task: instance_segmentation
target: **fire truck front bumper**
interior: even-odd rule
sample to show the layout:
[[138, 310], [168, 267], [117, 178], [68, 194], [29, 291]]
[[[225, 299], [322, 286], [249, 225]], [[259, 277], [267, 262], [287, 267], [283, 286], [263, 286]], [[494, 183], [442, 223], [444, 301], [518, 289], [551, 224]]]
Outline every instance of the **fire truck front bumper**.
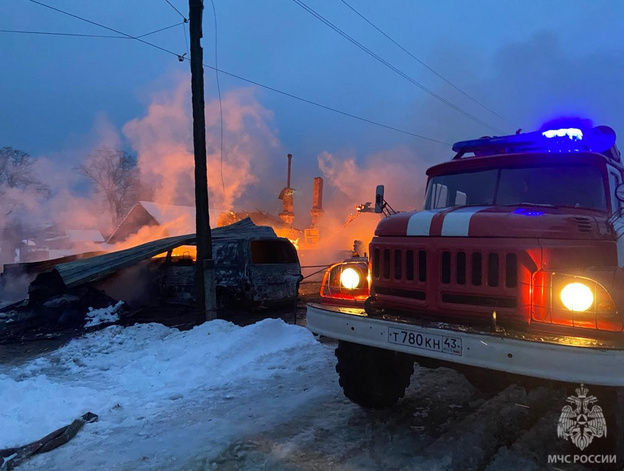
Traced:
[[616, 344], [576, 337], [550, 337], [496, 333], [478, 332], [455, 325], [443, 324], [417, 324], [394, 319], [369, 317], [363, 310], [307, 304], [307, 328], [314, 333], [331, 338], [409, 354], [449, 363], [479, 367], [509, 373], [559, 381], [610, 386], [624, 386], [624, 344]]

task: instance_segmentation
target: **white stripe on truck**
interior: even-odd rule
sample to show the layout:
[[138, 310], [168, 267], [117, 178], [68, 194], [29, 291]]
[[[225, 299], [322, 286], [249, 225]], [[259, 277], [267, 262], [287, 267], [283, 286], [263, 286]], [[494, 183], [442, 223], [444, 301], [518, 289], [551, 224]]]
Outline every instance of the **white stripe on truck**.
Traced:
[[408, 222], [406, 236], [429, 236], [430, 234], [431, 223], [434, 216], [439, 213], [448, 209], [449, 208], [440, 208], [442, 209], [429, 210], [425, 210], [418, 212], [411, 216]]
[[475, 206], [473, 207], [467, 207], [459, 208], [446, 214], [443, 221], [441, 235], [444, 236], [452, 236], [465, 237], [469, 235], [469, 227], [472, 216], [478, 212], [488, 208], [487, 206]]

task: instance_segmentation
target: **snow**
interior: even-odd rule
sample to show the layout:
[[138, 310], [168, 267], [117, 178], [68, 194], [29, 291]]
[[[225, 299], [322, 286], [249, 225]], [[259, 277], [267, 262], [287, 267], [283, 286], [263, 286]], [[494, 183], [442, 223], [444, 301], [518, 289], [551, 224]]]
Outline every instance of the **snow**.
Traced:
[[118, 311], [124, 305], [123, 301], [120, 301], [116, 304], [110, 306], [106, 308], [95, 309], [91, 307], [88, 310], [85, 317], [86, 317], [87, 321], [85, 324], [85, 328], [93, 327], [105, 323], [113, 323], [119, 319]]
[[69, 469], [69, 463], [82, 469], [169, 469], [198, 454], [197, 459], [203, 462], [217, 455], [232, 439], [282, 421], [305, 401], [313, 398], [329, 385], [316, 383], [318, 365], [329, 362], [331, 354], [304, 328], [288, 325], [279, 320], [265, 320], [244, 328], [218, 320], [183, 332], [156, 324], [144, 324], [126, 328], [113, 326], [72, 341], [62, 348], [19, 367], [0, 371], [0, 403], [12, 406], [0, 408], [0, 448], [16, 446], [38, 439], [89, 411], [99, 415], [99, 422], [87, 425], [69, 444], [50, 453], [34, 457], [22, 469]]
[[19, 470], [116, 469], [122, 470], [293, 469], [487, 469], [492, 471], [545, 468], [546, 453], [565, 453], [565, 440], [556, 445], [556, 420], [561, 407], [553, 393], [541, 387], [529, 393], [516, 385], [489, 399], [478, 394], [460, 373], [443, 368], [432, 370], [417, 367], [404, 399], [387, 411], [369, 411], [352, 404], [343, 396], [335, 370], [334, 343], [319, 342], [308, 330], [271, 318], [243, 327], [218, 319], [184, 332], [157, 324], [140, 324], [130, 327], [114, 325], [73, 340], [61, 348], [18, 366], [0, 365], [0, 448], [22, 445], [40, 438], [89, 411], [99, 415], [99, 421], [87, 425], [66, 445], [28, 460]]

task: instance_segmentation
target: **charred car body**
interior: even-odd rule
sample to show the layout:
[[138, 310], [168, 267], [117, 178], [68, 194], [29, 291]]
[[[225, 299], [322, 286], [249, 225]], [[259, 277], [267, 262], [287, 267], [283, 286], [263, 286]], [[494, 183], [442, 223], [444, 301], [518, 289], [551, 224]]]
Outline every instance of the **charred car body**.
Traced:
[[[9, 276], [20, 276], [29, 281], [27, 303], [17, 303], [25, 309], [37, 311], [52, 299], [60, 298], [82, 286], [87, 286], [103, 292], [112, 299], [122, 300], [131, 308], [170, 304], [194, 305], [195, 287], [195, 234], [190, 234], [151, 241], [128, 249], [70, 261], [63, 260], [34, 264], [24, 264], [13, 266], [3, 277], [3, 282], [10, 281]], [[277, 237], [272, 228], [264, 226], [257, 226], [248, 218], [230, 225], [212, 230], [213, 257], [215, 264], [215, 281], [219, 307], [239, 306], [246, 308], [254, 308], [293, 303], [296, 299], [302, 274], [296, 250], [288, 239]]]
[[424, 211], [393, 214], [380, 222], [370, 245], [371, 292], [365, 310], [317, 305], [308, 306], [307, 325], [312, 332], [340, 340], [337, 349], [339, 380], [347, 397], [363, 406], [380, 408], [395, 404], [409, 384], [414, 360], [425, 366], [449, 365], [466, 371], [499, 372], [560, 381], [624, 387], [624, 220], [621, 216], [624, 170], [611, 128], [602, 126], [588, 129], [567, 128], [455, 143], [453, 150], [458, 154], [450, 161], [429, 168]]
[[[254, 234], [250, 237], [216, 237], [213, 242], [213, 257], [215, 265], [215, 276], [217, 303], [220, 308], [236, 306], [251, 309], [282, 305], [294, 302], [297, 297], [299, 283], [302, 279], [301, 270], [296, 250], [288, 239], [275, 236]], [[168, 251], [164, 260], [159, 265], [158, 276], [159, 293], [164, 303], [179, 303], [194, 302], [195, 290], [195, 246], [182, 246]], [[269, 227], [262, 227], [271, 231]]]

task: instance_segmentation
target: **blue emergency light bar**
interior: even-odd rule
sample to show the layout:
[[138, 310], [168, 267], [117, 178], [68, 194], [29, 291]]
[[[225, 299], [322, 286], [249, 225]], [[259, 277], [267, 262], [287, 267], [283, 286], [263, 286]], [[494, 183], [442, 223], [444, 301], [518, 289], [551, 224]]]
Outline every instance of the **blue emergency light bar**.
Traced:
[[575, 128], [563, 128], [559, 129], [549, 130], [542, 132], [542, 135], [547, 138], [565, 137], [567, 136], [570, 140], [577, 141], [583, 140], [583, 133], [581, 129]]
[[620, 161], [620, 154], [615, 145], [616, 134], [609, 126], [597, 126], [589, 129], [569, 128], [562, 128], [496, 137], [485, 137], [477, 140], [461, 141], [454, 144], [452, 150], [458, 153], [453, 159], [459, 159], [467, 153], [472, 153], [476, 156], [482, 156], [513, 153], [530, 152], [562, 153], [577, 152], [594, 152], [601, 153], [613, 160]]

